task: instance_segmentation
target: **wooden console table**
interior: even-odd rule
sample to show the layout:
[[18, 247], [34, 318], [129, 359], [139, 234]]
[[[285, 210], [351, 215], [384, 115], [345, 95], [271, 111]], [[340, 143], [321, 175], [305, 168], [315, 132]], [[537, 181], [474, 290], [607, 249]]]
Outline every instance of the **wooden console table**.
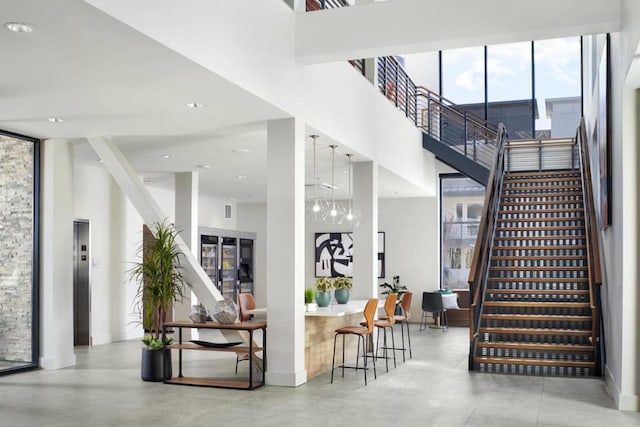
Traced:
[[[214, 322], [196, 323], [189, 321], [172, 321], [163, 324], [163, 342], [168, 328], [174, 328], [178, 330], [178, 344], [165, 345], [165, 348], [178, 350], [179, 358], [179, 376], [164, 380], [164, 382], [170, 384], [193, 385], [237, 389], [254, 389], [264, 385], [264, 374], [266, 370], [266, 322], [245, 322], [230, 324], [223, 324]], [[221, 379], [190, 377], [183, 377], [182, 361], [182, 350], [210, 351], [225, 352], [249, 355], [249, 379]], [[221, 348], [215, 347], [207, 347], [189, 343], [182, 343], [182, 328], [188, 328], [243, 331], [249, 334], [248, 346], [234, 346]], [[259, 379], [254, 378], [254, 364], [258, 364], [260, 359], [254, 354], [263, 350], [263, 356], [261, 370], [262, 374]], [[263, 335], [262, 347], [254, 345], [253, 339], [254, 331], [262, 329]], [[168, 363], [167, 357], [164, 363]]]

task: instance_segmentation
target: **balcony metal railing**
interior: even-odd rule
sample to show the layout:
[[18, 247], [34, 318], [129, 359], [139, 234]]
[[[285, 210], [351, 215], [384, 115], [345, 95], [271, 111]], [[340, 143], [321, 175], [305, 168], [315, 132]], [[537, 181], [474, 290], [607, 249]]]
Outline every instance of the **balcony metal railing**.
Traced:
[[326, 9], [337, 8], [341, 7], [352, 6], [345, 0], [306, 0], [306, 12]]
[[480, 164], [486, 168], [490, 168], [495, 156], [495, 143], [497, 131], [497, 126], [457, 106], [452, 102], [436, 93], [421, 86], [416, 86], [396, 58], [391, 56], [378, 58], [378, 87], [381, 92], [418, 127], [434, 139], [446, 145], [460, 154]]

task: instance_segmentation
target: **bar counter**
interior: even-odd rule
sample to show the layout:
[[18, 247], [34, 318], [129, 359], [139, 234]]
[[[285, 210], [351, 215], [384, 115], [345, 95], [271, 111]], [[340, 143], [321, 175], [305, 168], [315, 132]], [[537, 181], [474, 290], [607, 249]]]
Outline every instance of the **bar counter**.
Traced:
[[[330, 370], [332, 366], [333, 344], [336, 329], [345, 326], [359, 325], [364, 320], [363, 313], [367, 300], [355, 300], [345, 304], [332, 304], [326, 308], [319, 308], [315, 311], [305, 313], [305, 361], [308, 379]], [[357, 349], [357, 336], [347, 336], [345, 342], [346, 352], [345, 361], [355, 361]], [[337, 340], [336, 349], [336, 364], [342, 360], [342, 337]]]

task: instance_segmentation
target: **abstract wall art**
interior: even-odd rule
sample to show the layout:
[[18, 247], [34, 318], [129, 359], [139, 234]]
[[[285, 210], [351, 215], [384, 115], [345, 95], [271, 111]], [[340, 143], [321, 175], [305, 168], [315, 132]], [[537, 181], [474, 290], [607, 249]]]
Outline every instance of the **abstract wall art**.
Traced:
[[[321, 277], [325, 276], [332, 277], [347, 276], [351, 277], [353, 274], [353, 237], [352, 233], [315, 233], [315, 277]], [[378, 278], [385, 278], [385, 232], [378, 232]]]

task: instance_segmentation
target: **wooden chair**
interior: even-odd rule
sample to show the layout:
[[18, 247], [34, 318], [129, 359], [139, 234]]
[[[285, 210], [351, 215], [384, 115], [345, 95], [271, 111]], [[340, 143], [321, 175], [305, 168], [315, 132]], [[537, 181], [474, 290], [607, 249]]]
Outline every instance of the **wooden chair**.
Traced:
[[[253, 314], [247, 314], [247, 310], [252, 310], [256, 308], [256, 303], [254, 298], [251, 293], [239, 293], [238, 296], [239, 318], [241, 322], [249, 321], [253, 318]], [[237, 353], [236, 364], [235, 371], [237, 375], [238, 369], [238, 365], [240, 361], [244, 361], [248, 359], [250, 355], [246, 353], [241, 354]]]
[[[374, 321], [374, 326], [383, 330], [383, 358], [385, 358], [386, 370], [388, 373], [388, 362], [389, 358], [387, 354], [387, 350], [390, 349], [393, 351], [394, 369], [396, 365], [395, 343], [393, 326], [395, 322], [395, 317], [394, 313], [396, 308], [397, 294], [394, 293], [387, 296], [385, 301], [384, 308], [387, 317]], [[387, 328], [391, 329], [392, 347], [388, 347], [387, 342]], [[376, 355], [377, 353], [380, 334], [379, 333], [376, 342]]]
[[[358, 338], [358, 346], [355, 370], [358, 370], [358, 361], [360, 353], [360, 343], [362, 340], [362, 344], [364, 359], [364, 377], [365, 385], [367, 385], [367, 350], [367, 346], [372, 344], [371, 337], [372, 339], [374, 324], [374, 318], [377, 308], [378, 298], [370, 298], [364, 308], [365, 326], [346, 326], [335, 330], [332, 366], [331, 383], [333, 383], [335, 364], [335, 358], [336, 342], [338, 335], [342, 335], [343, 339], [342, 352], [342, 366], [342, 377], [344, 377], [345, 361], [345, 335], [356, 335]], [[375, 362], [375, 353], [373, 359], [374, 378], [377, 378]]]
[[251, 293], [239, 293], [238, 296], [239, 316], [239, 320], [242, 322], [248, 321], [253, 318], [253, 314], [249, 314], [245, 313], [249, 310], [252, 310], [256, 308], [256, 303], [254, 298]]
[[[405, 346], [404, 335], [404, 325], [406, 322], [407, 328], [408, 349], [410, 354], [410, 358], [412, 358], [412, 354], [409, 323], [408, 321], [410, 316], [410, 310], [412, 298], [412, 292], [405, 292], [402, 297], [400, 303], [402, 314], [394, 314], [395, 323], [399, 323], [401, 327], [402, 343], [402, 348], [397, 349], [403, 351], [403, 362], [407, 362], [406, 361], [405, 353], [407, 349]], [[386, 317], [381, 317], [380, 320], [386, 320]]]

